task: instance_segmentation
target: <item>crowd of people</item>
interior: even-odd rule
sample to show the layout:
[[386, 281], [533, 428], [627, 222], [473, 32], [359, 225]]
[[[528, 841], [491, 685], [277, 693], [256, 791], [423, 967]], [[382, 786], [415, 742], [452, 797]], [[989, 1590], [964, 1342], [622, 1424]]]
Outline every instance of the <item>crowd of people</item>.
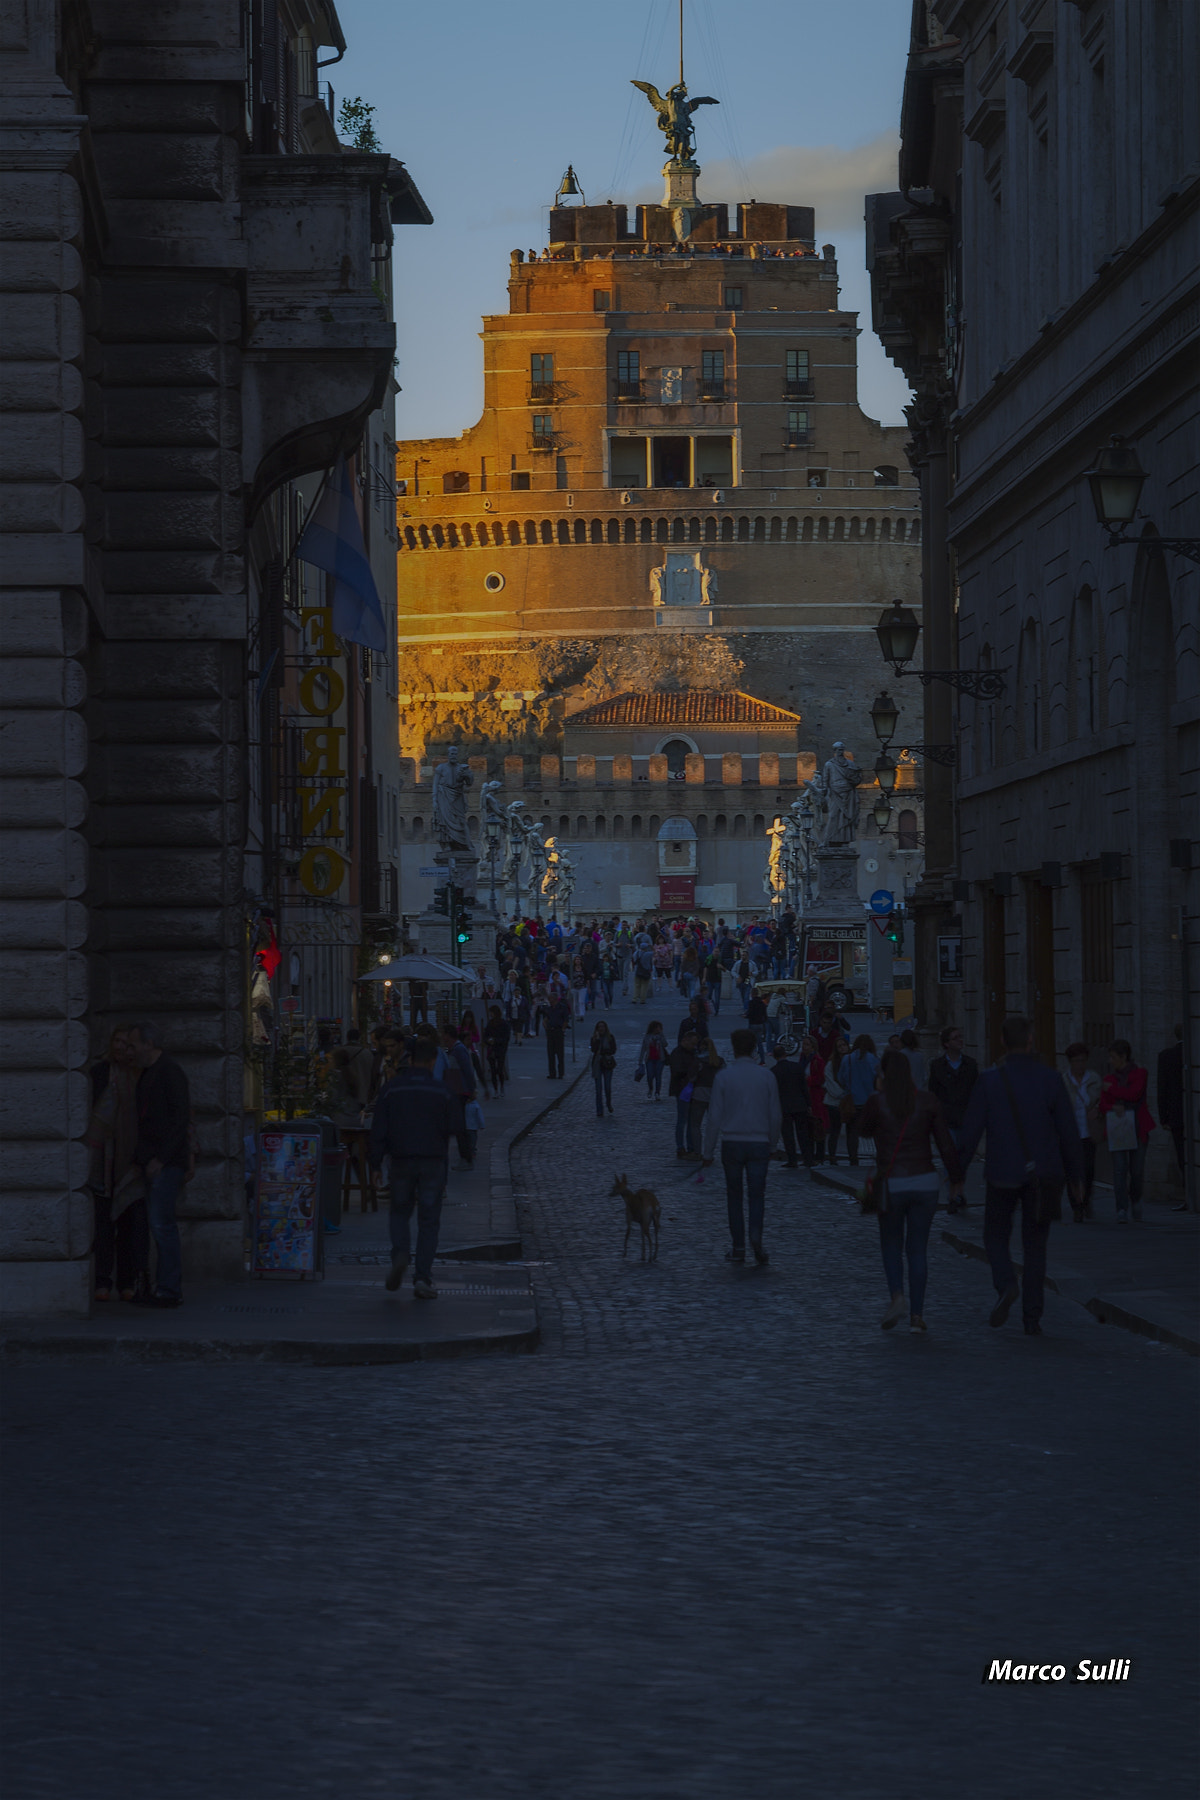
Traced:
[[[1046, 1235], [1065, 1189], [1077, 1224], [1092, 1218], [1097, 1145], [1108, 1148], [1117, 1221], [1140, 1218], [1148, 1141], [1156, 1125], [1147, 1102], [1148, 1074], [1125, 1039], [1111, 1043], [1103, 1076], [1082, 1041], [1068, 1045], [1062, 1077], [1033, 1055], [1028, 1020], [1009, 1020], [998, 1066], [981, 1072], [956, 1027], [947, 1028], [928, 1068], [915, 1031], [892, 1031], [885, 1044], [851, 1028], [812, 975], [801, 993], [761, 995], [760, 985], [796, 970], [796, 920], [787, 914], [777, 923], [598, 921], [566, 927], [526, 920], [500, 934], [498, 975], [454, 1022], [377, 1026], [367, 1042], [353, 1027], [326, 1061], [323, 1108], [343, 1130], [369, 1130], [370, 1181], [379, 1188], [387, 1159], [393, 1256], [386, 1286], [399, 1287], [411, 1258], [411, 1219], [418, 1214], [414, 1293], [433, 1299], [433, 1263], [453, 1141], [463, 1173], [475, 1167], [483, 1101], [506, 1092], [512, 1049], [544, 1036], [548, 1081], [564, 1080], [566, 1032], [591, 1011], [593, 1027], [584, 1049], [599, 1121], [619, 1110], [619, 1047], [607, 1016], [619, 993], [661, 1013], [645, 1025], [630, 1073], [648, 1105], [674, 1102], [674, 1150], [681, 1163], [710, 1164], [719, 1145], [727, 1191], [732, 1261], [744, 1261], [747, 1240], [760, 1263], [767, 1170], [773, 1158], [788, 1167], [859, 1166], [865, 1141], [875, 1164], [862, 1195], [878, 1213], [882, 1256], [891, 1297], [882, 1324], [890, 1329], [907, 1309], [913, 1331], [923, 1331], [927, 1243], [943, 1180], [951, 1210], [961, 1209], [966, 1171], [986, 1133], [984, 1235], [999, 1298], [991, 1322], [1002, 1323], [1017, 1294], [1008, 1245], [1016, 1212], [1022, 1212], [1025, 1330], [1040, 1330]], [[119, 1026], [92, 1073], [91, 1184], [95, 1210], [95, 1298], [166, 1307], [182, 1301], [182, 1264], [176, 1202], [195, 1169], [197, 1140], [186, 1076], [153, 1024]], [[1182, 1044], [1178, 1041], [1158, 1058], [1158, 1110], [1183, 1166]], [[713, 1033], [726, 993], [742, 1018], [730, 1037], [731, 1061], [722, 1055]], [[668, 1001], [686, 1010], [668, 1023]]]

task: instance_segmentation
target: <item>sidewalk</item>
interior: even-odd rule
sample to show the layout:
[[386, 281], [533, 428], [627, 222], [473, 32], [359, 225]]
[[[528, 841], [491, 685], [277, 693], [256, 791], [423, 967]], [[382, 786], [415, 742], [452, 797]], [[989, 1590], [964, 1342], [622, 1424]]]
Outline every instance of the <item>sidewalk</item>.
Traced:
[[[1093, 1195], [1093, 1219], [1076, 1227], [1065, 1194], [1063, 1202], [1065, 1221], [1055, 1225], [1050, 1233], [1047, 1286], [1089, 1310], [1102, 1323], [1115, 1324], [1200, 1357], [1200, 1215], [1173, 1212], [1169, 1203], [1147, 1200], [1141, 1221], [1118, 1225], [1111, 1188], [1097, 1185]], [[982, 1170], [977, 1161], [968, 1173], [966, 1212], [938, 1214], [942, 1240], [964, 1255], [986, 1262], [982, 1233], [984, 1189]], [[852, 1194], [873, 1164], [866, 1158], [862, 1171], [839, 1168], [812, 1170], [814, 1180]], [[1020, 1272], [1019, 1221], [1013, 1229], [1014, 1264]]]
[[508, 1158], [511, 1146], [567, 1094], [587, 1065], [581, 1050], [573, 1068], [568, 1057], [564, 1081], [548, 1082], [544, 1040], [538, 1039], [510, 1052], [510, 1081], [504, 1100], [483, 1102], [488, 1127], [481, 1133], [473, 1172], [454, 1173], [454, 1148], [434, 1279], [440, 1295], [430, 1303], [413, 1299], [410, 1277], [395, 1295], [382, 1285], [390, 1262], [386, 1192], [379, 1196], [379, 1209], [363, 1212], [356, 1188], [339, 1234], [326, 1237], [324, 1280], [272, 1278], [187, 1283], [184, 1306], [161, 1312], [112, 1302], [94, 1307], [91, 1318], [13, 1319], [0, 1340], [0, 1354], [11, 1362], [82, 1355], [119, 1361], [242, 1360], [338, 1365], [395, 1363], [535, 1348], [539, 1331], [529, 1271], [515, 1261], [522, 1253]]

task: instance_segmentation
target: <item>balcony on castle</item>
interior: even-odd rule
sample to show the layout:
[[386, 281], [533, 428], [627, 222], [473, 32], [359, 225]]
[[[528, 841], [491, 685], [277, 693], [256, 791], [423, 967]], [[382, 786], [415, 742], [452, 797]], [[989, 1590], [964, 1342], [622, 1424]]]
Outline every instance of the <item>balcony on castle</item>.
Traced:
[[616, 384], [616, 397], [618, 401], [635, 402], [641, 402], [643, 398], [643, 385], [641, 380], [618, 380]]
[[810, 379], [784, 380], [783, 393], [785, 399], [805, 399], [814, 397], [814, 382]]

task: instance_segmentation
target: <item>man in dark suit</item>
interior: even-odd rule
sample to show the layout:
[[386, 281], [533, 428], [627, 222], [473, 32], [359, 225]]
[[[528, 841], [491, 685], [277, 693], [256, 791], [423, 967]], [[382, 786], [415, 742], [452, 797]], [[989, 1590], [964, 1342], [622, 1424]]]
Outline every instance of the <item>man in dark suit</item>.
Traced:
[[1002, 1028], [1003, 1056], [1000, 1066], [984, 1072], [973, 1088], [963, 1125], [960, 1147], [964, 1165], [970, 1162], [986, 1130], [984, 1241], [999, 1299], [988, 1320], [993, 1327], [1003, 1325], [1019, 1291], [1009, 1247], [1014, 1214], [1020, 1203], [1024, 1274], [1022, 1309], [1026, 1335], [1040, 1335], [1048, 1237], [1051, 1221], [1060, 1217], [1063, 1186], [1069, 1182], [1073, 1196], [1081, 1199], [1083, 1171], [1079, 1135], [1066, 1087], [1057, 1072], [1034, 1058], [1031, 1023], [1026, 1017], [1007, 1018]]

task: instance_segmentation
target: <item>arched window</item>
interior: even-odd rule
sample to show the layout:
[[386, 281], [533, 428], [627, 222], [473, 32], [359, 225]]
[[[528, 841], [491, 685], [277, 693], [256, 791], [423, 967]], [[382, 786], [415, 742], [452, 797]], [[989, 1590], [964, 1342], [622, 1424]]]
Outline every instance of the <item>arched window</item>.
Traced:
[[624, 838], [626, 834], [626, 822], [623, 815], [614, 815], [612, 822], [612, 830], [611, 834], [614, 839], [620, 838]]
[[722, 518], [721, 525], [721, 541], [726, 542], [733, 541], [734, 535], [734, 522], [732, 517], [728, 515]]
[[896, 520], [894, 527], [893, 540], [896, 542], [903, 542], [905, 538], [905, 520]]
[[669, 542], [669, 523], [666, 518], [661, 517], [656, 520], [655, 538], [657, 542], [664, 543]]
[[897, 825], [898, 833], [898, 847], [901, 851], [918, 849], [917, 813], [910, 809], [906, 809], [899, 812]]
[[598, 814], [594, 816], [593, 827], [593, 834], [596, 840], [603, 840], [606, 836], [606, 819], [604, 814]]
[[[495, 521], [493, 525], [493, 541], [496, 547], [502, 547], [505, 540], [504, 527], [502, 521]], [[514, 537], [512, 541], [516, 541]]]
[[891, 535], [891, 521], [886, 518], [880, 522], [879, 535], [880, 541], [890, 541]]
[[915, 519], [910, 523], [909, 536], [909, 542], [916, 543], [920, 542], [921, 528], [921, 524], [919, 519]]
[[673, 738], [666, 742], [659, 753], [666, 755], [669, 775], [673, 777], [681, 776], [685, 773], [686, 757], [694, 752], [691, 743], [681, 738]]
[[686, 531], [686, 521], [681, 517], [676, 517], [672, 522], [672, 540], [676, 542], [681, 542], [685, 541]]
[[783, 522], [779, 516], [773, 516], [770, 522], [769, 536], [771, 542], [778, 542], [782, 540], [783, 528]]
[[508, 539], [510, 546], [517, 546], [521, 543], [520, 527], [517, 521], [513, 520], [508, 523]]
[[410, 526], [405, 528], [404, 534], [407, 547], [411, 550], [416, 548], [417, 541], [416, 531]]
[[751, 522], [749, 518], [745, 516], [741, 516], [738, 520], [737, 525], [737, 537], [738, 541], [750, 541], [751, 533]]
[[1023, 628], [1019, 647], [1017, 692], [1021, 723], [1021, 750], [1026, 756], [1035, 753], [1042, 747], [1043, 725], [1043, 691], [1038, 628], [1035, 619], [1029, 618]]
[[552, 544], [554, 535], [552, 523], [548, 520], [542, 520], [540, 530], [541, 540], [543, 544]]
[[693, 542], [697, 542], [701, 541], [701, 534], [700, 521], [698, 517], [694, 517], [688, 520], [688, 541]]
[[794, 542], [797, 537], [797, 519], [793, 516], [787, 519], [785, 530], [785, 541]]
[[814, 537], [814, 522], [811, 517], [804, 520], [802, 538], [803, 542], [812, 542]]
[[1070, 721], [1071, 738], [1083, 737], [1099, 729], [1101, 724], [1101, 686], [1099, 677], [1100, 665], [1098, 638], [1098, 610], [1093, 590], [1085, 584], [1076, 598], [1073, 609], [1070, 652], [1071, 668], [1074, 683]]
[[590, 541], [594, 544], [598, 544], [604, 542], [603, 522], [598, 519], [592, 519], [590, 527]]
[[607, 541], [614, 544], [620, 542], [620, 521], [616, 518], [610, 518], [607, 522]]
[[469, 522], [465, 522], [462, 527], [462, 542], [465, 547], [473, 547], [474, 539], [472, 526]]
[[440, 523], [435, 523], [433, 529], [434, 540], [437, 547], [442, 549], [445, 545], [445, 535], [443, 527]]
[[532, 545], [537, 543], [537, 530], [535, 522], [531, 520], [524, 521], [524, 540], [527, 545]]
[[586, 817], [581, 815], [576, 819], [576, 835], [580, 840], [584, 840], [589, 836], [588, 827], [588, 821]]
[[734, 817], [732, 836], [736, 839], [743, 839], [747, 836], [746, 827], [746, 816], [739, 814]]
[[845, 536], [845, 520], [841, 517], [835, 518], [832, 536], [835, 541], [842, 541]]
[[580, 518], [575, 520], [574, 525], [574, 539], [577, 544], [583, 544], [587, 542], [587, 526], [586, 521]]
[[728, 833], [728, 826], [727, 815], [719, 814], [715, 816], [713, 827], [713, 833], [714, 837], [725, 837]]
[[637, 521], [631, 517], [627, 517], [624, 522], [624, 541], [627, 543], [634, 543], [637, 539]]
[[708, 833], [708, 820], [706, 814], [700, 813], [695, 820], [695, 827], [697, 838], [707, 837]]
[[876, 532], [876, 521], [873, 519], [868, 519], [865, 524], [864, 535], [866, 541], [874, 541]]
[[652, 837], [657, 837], [661, 824], [661, 819], [659, 815], [649, 815], [648, 828], [648, 835]]
[[856, 540], [860, 537], [860, 520], [856, 517], [852, 517], [849, 522], [848, 535], [849, 539]]
[[710, 515], [705, 519], [704, 532], [705, 541], [710, 542], [716, 542], [718, 534], [718, 521], [714, 515]]
[[755, 815], [753, 823], [753, 834], [756, 838], [764, 836], [766, 828], [764, 815]]
[[452, 548], [459, 548], [459, 538], [457, 529], [454, 523], [450, 522], [447, 528], [447, 534], [448, 546]]
[[643, 543], [649, 543], [653, 541], [653, 521], [648, 517], [643, 517], [640, 522], [640, 541]]
[[413, 817], [411, 824], [411, 834], [413, 839], [423, 839], [425, 832], [425, 822], [423, 816], [417, 815]]
[[756, 516], [754, 523], [753, 536], [755, 541], [765, 541], [767, 536], [766, 521], [763, 516]]
[[570, 834], [571, 822], [568, 816], [563, 815], [559, 817], [557, 837], [562, 838], [569, 838]]
[[630, 834], [631, 838], [640, 838], [643, 834], [643, 821], [641, 815], [632, 815], [630, 821]]
[[560, 545], [570, 545], [570, 526], [569, 521], [564, 518], [560, 518], [557, 522], [557, 538]]

